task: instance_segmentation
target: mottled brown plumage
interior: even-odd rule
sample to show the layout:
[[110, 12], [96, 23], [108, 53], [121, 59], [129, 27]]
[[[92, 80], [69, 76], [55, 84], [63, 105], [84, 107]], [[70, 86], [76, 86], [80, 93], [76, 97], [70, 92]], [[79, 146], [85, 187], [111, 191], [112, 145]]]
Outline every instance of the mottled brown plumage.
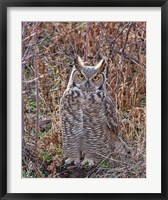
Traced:
[[107, 157], [111, 154], [112, 150], [113, 140], [112, 134], [117, 134], [118, 130], [118, 124], [116, 114], [116, 107], [114, 101], [111, 96], [110, 97], [106, 91], [106, 68], [105, 61], [101, 60], [96, 66], [85, 66], [81, 58], [78, 56], [76, 63], [72, 70], [71, 74], [67, 88], [62, 97], [60, 103], [60, 115], [62, 131], [63, 139], [63, 146], [64, 156], [68, 159], [64, 162], [69, 163], [73, 162], [76, 164], [80, 162], [80, 151], [86, 156], [81, 164], [88, 162], [89, 165], [93, 165], [97, 161], [98, 161]]

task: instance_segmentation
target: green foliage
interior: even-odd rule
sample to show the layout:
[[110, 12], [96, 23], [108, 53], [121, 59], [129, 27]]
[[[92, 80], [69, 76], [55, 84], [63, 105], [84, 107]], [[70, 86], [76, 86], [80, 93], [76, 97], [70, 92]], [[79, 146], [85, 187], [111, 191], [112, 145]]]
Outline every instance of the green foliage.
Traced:
[[36, 111], [36, 102], [33, 100], [29, 100], [31, 101], [27, 101], [26, 104], [26, 108], [31, 111], [34, 112]]
[[103, 169], [108, 169], [109, 167], [109, 163], [104, 161], [105, 162], [101, 162], [100, 164], [100, 168]]
[[43, 132], [39, 130], [38, 132], [38, 136], [40, 136], [44, 133]]
[[52, 155], [47, 153], [46, 151], [43, 155], [45, 161], [49, 163], [50, 162], [52, 161]]

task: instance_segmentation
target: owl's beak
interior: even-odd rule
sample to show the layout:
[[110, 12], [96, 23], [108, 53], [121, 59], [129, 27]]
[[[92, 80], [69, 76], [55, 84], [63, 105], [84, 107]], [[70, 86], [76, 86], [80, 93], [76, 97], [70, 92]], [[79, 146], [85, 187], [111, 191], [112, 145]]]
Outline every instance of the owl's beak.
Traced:
[[85, 87], [88, 89], [90, 87], [90, 83], [88, 79], [85, 84]]

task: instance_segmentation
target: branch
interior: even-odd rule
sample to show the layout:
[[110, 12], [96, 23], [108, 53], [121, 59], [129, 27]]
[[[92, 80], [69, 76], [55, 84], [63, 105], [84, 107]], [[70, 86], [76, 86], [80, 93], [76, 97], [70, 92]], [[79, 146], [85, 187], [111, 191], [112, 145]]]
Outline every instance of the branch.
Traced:
[[125, 58], [132, 61], [133, 63], [143, 68], [145, 67], [139, 63], [140, 62], [135, 59], [131, 57], [127, 54], [123, 52], [116, 52], [120, 55], [121, 55]]
[[130, 31], [131, 27], [133, 23], [131, 22], [128, 27], [128, 29], [127, 33], [123, 47], [120, 51], [121, 52], [123, 52], [123, 54], [128, 40], [128, 38]]
[[[130, 23], [128, 23], [121, 29], [121, 23], [120, 23], [118, 27], [117, 34], [116, 35], [110, 43], [110, 55], [112, 55], [113, 57], [115, 43], [118, 38], [123, 32], [127, 27], [127, 25], [128, 27]], [[120, 32], [120, 28], [121, 30]]]
[[89, 36], [90, 22], [87, 22], [86, 33], [86, 39], [85, 52], [84, 51], [85, 55], [85, 61], [87, 61], [88, 51], [89, 37]]

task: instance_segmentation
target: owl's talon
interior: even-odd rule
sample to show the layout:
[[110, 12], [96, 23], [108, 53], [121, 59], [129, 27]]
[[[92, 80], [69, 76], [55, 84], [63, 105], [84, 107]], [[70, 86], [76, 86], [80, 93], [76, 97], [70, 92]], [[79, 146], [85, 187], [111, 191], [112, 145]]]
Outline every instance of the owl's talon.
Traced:
[[70, 158], [69, 158], [65, 160], [65, 165], [71, 164], [72, 163], [74, 159]]
[[79, 158], [75, 158], [77, 159], [74, 159], [74, 164], [77, 165], [80, 163], [80, 159]]
[[73, 161], [75, 165], [78, 165], [80, 163], [80, 159], [78, 158], [72, 159], [74, 158], [69, 158], [65, 160], [65, 164], [67, 165], [72, 163]]
[[84, 159], [81, 163], [82, 166], [87, 165], [90, 167], [92, 167], [94, 165], [94, 161], [92, 159], [84, 158]]

